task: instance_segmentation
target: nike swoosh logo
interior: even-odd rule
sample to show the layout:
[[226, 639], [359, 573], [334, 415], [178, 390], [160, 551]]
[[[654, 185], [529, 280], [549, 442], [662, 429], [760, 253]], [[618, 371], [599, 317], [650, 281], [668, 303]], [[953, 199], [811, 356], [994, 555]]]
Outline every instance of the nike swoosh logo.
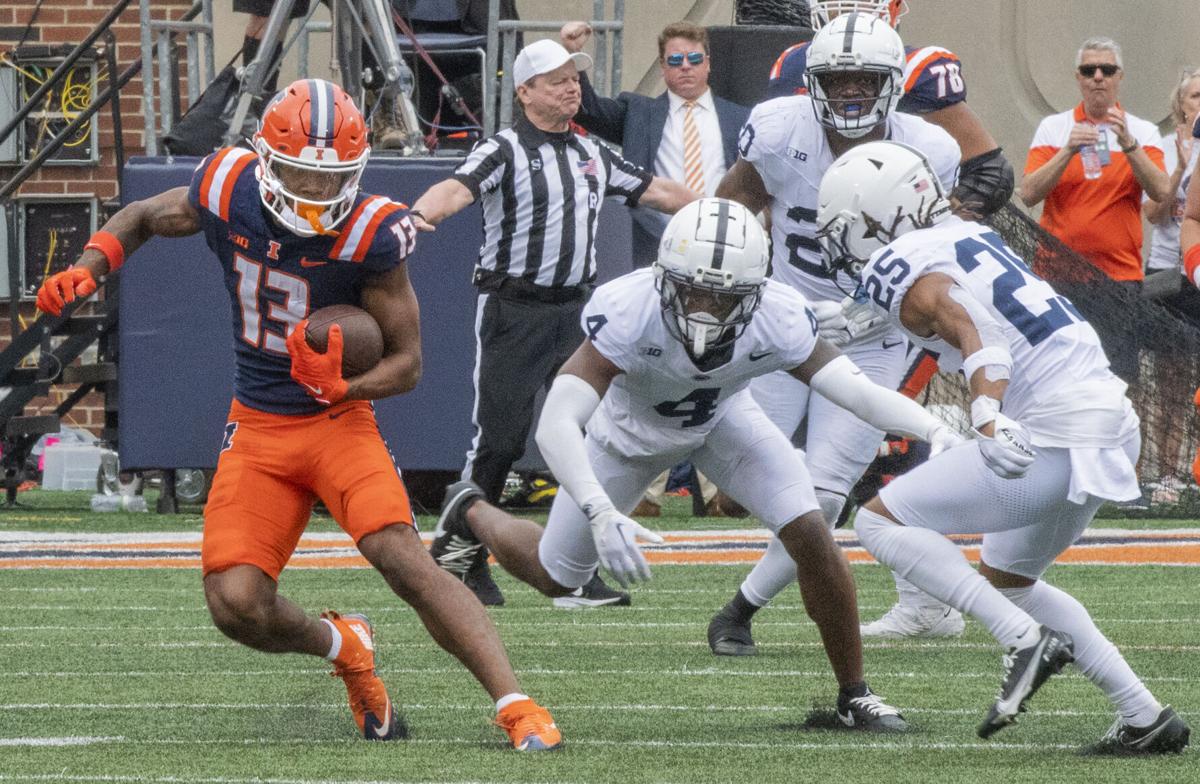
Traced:
[[334, 420], [346, 413], [350, 409], [344, 409], [335, 413], [329, 413], [329, 419]]
[[899, 341], [891, 342], [883, 341], [882, 348], [886, 350], [897, 346], [902, 344], [905, 341], [901, 340]]
[[384, 738], [388, 733], [390, 728], [392, 707], [389, 699], [383, 719], [381, 723], [372, 727], [372, 732], [379, 738]]
[[769, 351], [760, 353], [757, 354], [752, 352], [748, 355], [748, 359], [752, 362], [757, 361], [765, 357], [770, 355], [775, 352]]
[[322, 266], [328, 263], [327, 261], [323, 260], [318, 261], [309, 259], [306, 257], [302, 257], [300, 261], [300, 265], [305, 268], [308, 268]]
[[323, 394], [323, 390], [319, 387], [313, 386], [306, 383], [303, 385], [315, 395], [319, 395]]
[[836, 711], [837, 718], [841, 721], [844, 726], [850, 727], [854, 727], [855, 723], [852, 714], [847, 714], [843, 715], [840, 711]]

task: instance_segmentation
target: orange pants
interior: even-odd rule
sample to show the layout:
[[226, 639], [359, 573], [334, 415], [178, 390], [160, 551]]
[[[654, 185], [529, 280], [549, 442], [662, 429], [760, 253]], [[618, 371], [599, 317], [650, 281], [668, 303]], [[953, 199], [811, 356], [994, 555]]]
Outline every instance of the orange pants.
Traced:
[[371, 405], [365, 401], [348, 401], [316, 414], [301, 416], [273, 414], [252, 409], [235, 400], [232, 404], [216, 472], [205, 510], [202, 563], [204, 575], [244, 564], [255, 565], [276, 580], [295, 549], [309, 519], [314, 499], [321, 498], [341, 528], [356, 541], [395, 523], [414, 524], [404, 483], [380, 434]]

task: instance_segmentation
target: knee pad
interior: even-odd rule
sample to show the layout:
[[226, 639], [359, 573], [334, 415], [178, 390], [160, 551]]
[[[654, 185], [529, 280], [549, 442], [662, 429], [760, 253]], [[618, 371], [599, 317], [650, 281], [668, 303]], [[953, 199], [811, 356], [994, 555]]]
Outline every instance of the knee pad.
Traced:
[[815, 492], [821, 511], [827, 524], [831, 529], [836, 527], [847, 499], [846, 494], [821, 488], [817, 488]]

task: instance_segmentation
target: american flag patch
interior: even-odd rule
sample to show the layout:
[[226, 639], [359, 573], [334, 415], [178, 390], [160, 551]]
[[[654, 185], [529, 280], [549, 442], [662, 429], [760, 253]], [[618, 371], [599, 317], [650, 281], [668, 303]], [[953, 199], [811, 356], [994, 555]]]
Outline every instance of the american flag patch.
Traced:
[[591, 158], [584, 160], [577, 161], [577, 166], [582, 174], [586, 176], [597, 176], [598, 172], [597, 163], [595, 158]]
[[914, 189], [916, 193], [920, 193], [924, 191], [930, 187], [930, 183], [928, 179], [921, 179], [914, 184]]

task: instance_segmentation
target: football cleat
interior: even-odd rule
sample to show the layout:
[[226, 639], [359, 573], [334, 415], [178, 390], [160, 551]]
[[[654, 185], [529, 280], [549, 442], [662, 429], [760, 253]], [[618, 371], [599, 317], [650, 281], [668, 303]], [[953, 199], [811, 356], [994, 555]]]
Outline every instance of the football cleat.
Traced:
[[483, 546], [470, 529], [465, 516], [466, 509], [473, 503], [486, 497], [480, 487], [467, 479], [450, 485], [446, 489], [441, 512], [434, 531], [434, 538], [430, 548], [430, 554], [441, 567], [461, 580], [465, 580], [469, 571], [478, 566], [479, 556]]
[[1124, 755], [1141, 755], [1181, 753], [1188, 744], [1190, 735], [1190, 727], [1170, 706], [1165, 706], [1151, 726], [1140, 727], [1124, 724], [1118, 719], [1100, 741], [1096, 750], [1101, 753]]
[[929, 608], [917, 608], [905, 606], [897, 603], [886, 614], [875, 621], [860, 626], [860, 636], [887, 639], [922, 638], [941, 638], [958, 637], [963, 633], [965, 625], [962, 614], [957, 610], [948, 606]]
[[858, 729], [880, 732], [898, 732], [908, 730], [908, 725], [898, 710], [884, 702], [878, 695], [874, 694], [864, 682], [855, 686], [844, 688], [839, 692], [837, 704], [837, 718], [840, 725], [848, 729]]
[[486, 548], [481, 548], [477, 554], [475, 563], [468, 570], [462, 580], [484, 606], [503, 606], [505, 602], [505, 597], [493, 578], [487, 561], [488, 555]]
[[1074, 660], [1072, 639], [1070, 635], [1040, 626], [1038, 639], [1035, 643], [1024, 648], [1010, 650], [1003, 658], [1005, 673], [996, 701], [977, 730], [979, 737], [987, 739], [1000, 730], [1016, 721], [1018, 713], [1024, 711], [1026, 701], [1035, 694], [1050, 676], [1061, 671], [1062, 667]]
[[509, 737], [514, 749], [518, 751], [546, 751], [558, 749], [562, 746], [562, 737], [550, 713], [531, 699], [524, 699], [510, 704], [500, 711], [494, 720], [496, 725], [505, 730]]
[[758, 652], [751, 634], [751, 619], [738, 620], [724, 608], [710, 620], [707, 632], [708, 643], [714, 655], [723, 656], [756, 656]]
[[377, 675], [374, 662], [373, 628], [365, 616], [358, 614], [341, 615], [327, 610], [320, 615], [335, 626], [341, 635], [341, 643], [333, 661], [334, 667], [333, 676], [342, 678], [346, 687], [351, 709], [359, 730], [367, 740], [393, 740], [407, 737], [407, 728], [397, 714], [382, 681]]
[[595, 573], [587, 583], [570, 594], [553, 599], [553, 606], [562, 609], [575, 609], [608, 606], [631, 606], [631, 598], [628, 593], [616, 590], [610, 587], [600, 578], [599, 573]]

